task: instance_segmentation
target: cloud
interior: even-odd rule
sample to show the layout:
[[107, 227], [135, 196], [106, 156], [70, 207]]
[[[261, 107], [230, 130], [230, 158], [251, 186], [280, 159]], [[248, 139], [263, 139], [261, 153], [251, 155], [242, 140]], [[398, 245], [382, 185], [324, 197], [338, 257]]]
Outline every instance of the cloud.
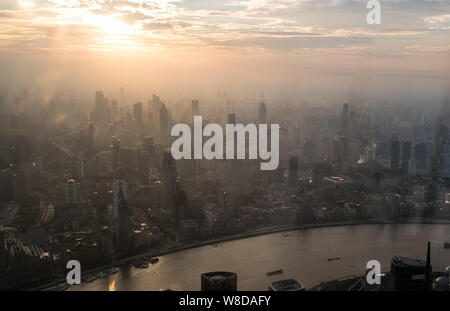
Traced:
[[416, 54], [441, 53], [445, 54], [449, 54], [450, 52], [450, 44], [448, 45], [434, 46], [420, 45], [406, 46], [404, 49], [408, 52]]
[[[448, 39], [442, 31], [449, 30], [450, 14], [434, 14], [436, 10], [448, 8], [448, 3], [444, 1], [433, 1], [383, 0], [383, 20], [388, 22], [377, 27], [365, 24], [366, 9], [364, 0], [180, 0], [116, 0], [112, 1], [90, 0], [27, 0], [32, 6], [22, 7], [9, 4], [0, 7], [0, 40], [9, 42], [1, 47], [9, 46], [13, 43], [36, 41], [34, 45], [23, 45], [24, 51], [40, 49], [53, 50], [80, 50], [95, 47], [96, 51], [122, 50], [127, 53], [133, 46], [137, 49], [174, 49], [209, 50], [215, 47], [248, 51], [254, 48], [255, 52], [268, 51], [291, 51], [296, 49], [335, 48], [358, 52], [355, 46], [385, 44], [387, 38], [400, 38], [406, 42], [399, 47], [400, 41], [392, 45], [401, 53], [403, 46], [423, 46], [421, 35], [428, 35], [427, 44], [436, 45], [440, 41]], [[402, 15], [402, 8], [408, 8], [408, 15]], [[423, 9], [426, 2], [430, 9]]]
[[450, 28], [450, 14], [443, 14], [445, 15], [440, 15], [425, 17], [424, 22], [427, 26], [430, 29], [449, 30]]
[[30, 41], [45, 37], [45, 34], [43, 32], [33, 28], [25, 27], [19, 25], [9, 24], [0, 24], [0, 40], [15, 41]]

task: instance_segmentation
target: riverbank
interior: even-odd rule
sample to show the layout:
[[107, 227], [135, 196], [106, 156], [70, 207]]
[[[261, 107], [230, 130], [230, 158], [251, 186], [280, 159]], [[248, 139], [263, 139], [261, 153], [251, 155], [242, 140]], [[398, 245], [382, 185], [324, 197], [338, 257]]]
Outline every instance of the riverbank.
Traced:
[[[99, 273], [115, 266], [126, 265], [141, 257], [146, 256], [154, 257], [155, 256], [161, 256], [189, 249], [192, 249], [204, 246], [217, 244], [229, 241], [244, 239], [257, 236], [295, 230], [301, 230], [327, 227], [350, 226], [377, 224], [450, 224], [450, 221], [446, 220], [424, 219], [410, 219], [404, 220], [400, 219], [395, 221], [382, 219], [372, 219], [367, 221], [330, 223], [323, 224], [293, 225], [272, 227], [249, 231], [234, 235], [192, 243], [177, 247], [149, 251], [122, 259], [108, 265], [89, 270], [83, 271], [83, 275]], [[61, 283], [65, 283], [65, 279], [60, 279], [32, 289], [35, 290], [43, 290]]]

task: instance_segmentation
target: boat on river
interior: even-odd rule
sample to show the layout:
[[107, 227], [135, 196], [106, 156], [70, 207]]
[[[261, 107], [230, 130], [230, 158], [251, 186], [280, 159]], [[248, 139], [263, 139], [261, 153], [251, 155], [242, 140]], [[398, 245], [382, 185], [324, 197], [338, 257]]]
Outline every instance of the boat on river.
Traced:
[[267, 276], [270, 276], [283, 273], [283, 269], [279, 269], [277, 270], [272, 271], [268, 272], [267, 271]]

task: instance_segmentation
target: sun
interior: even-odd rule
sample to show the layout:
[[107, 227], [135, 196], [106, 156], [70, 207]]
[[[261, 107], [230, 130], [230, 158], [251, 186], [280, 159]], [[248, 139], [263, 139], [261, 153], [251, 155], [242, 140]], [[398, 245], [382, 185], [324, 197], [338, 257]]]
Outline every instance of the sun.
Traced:
[[26, 8], [30, 9], [35, 7], [35, 4], [34, 3], [30, 1], [25, 1], [22, 0], [18, 1], [18, 3], [19, 7]]
[[133, 25], [129, 25], [118, 19], [118, 17], [113, 15], [107, 16], [90, 14], [84, 17], [86, 24], [93, 26], [108, 34], [116, 34], [121, 35], [128, 34], [132, 34], [137, 29]]
[[139, 43], [139, 36], [141, 32], [140, 26], [135, 24], [128, 24], [121, 20], [119, 15], [109, 15], [87, 14], [83, 14], [80, 18], [82, 24], [92, 26], [95, 30], [92, 36], [93, 39], [96, 43], [96, 48], [102, 50], [111, 52], [120, 51], [125, 48], [128, 50], [133, 49], [142, 49], [142, 44]]

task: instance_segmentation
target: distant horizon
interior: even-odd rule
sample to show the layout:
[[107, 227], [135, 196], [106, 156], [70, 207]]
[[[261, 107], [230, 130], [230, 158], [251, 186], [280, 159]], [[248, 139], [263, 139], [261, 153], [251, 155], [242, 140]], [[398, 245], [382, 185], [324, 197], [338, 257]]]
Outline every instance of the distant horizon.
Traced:
[[202, 0], [171, 1], [137, 0], [103, 1], [67, 0], [3, 0], [0, 6], [0, 66], [7, 74], [0, 76], [0, 90], [12, 91], [24, 88], [35, 88], [50, 98], [63, 89], [90, 91], [98, 88], [112, 93], [122, 85], [138, 98], [150, 93], [157, 93], [172, 100], [182, 97], [212, 97], [217, 90], [226, 90], [240, 98], [257, 98], [261, 92], [271, 98], [292, 100], [298, 96], [303, 101], [330, 102], [334, 98], [342, 102], [353, 96], [366, 97], [371, 100], [428, 101], [442, 91], [450, 72], [450, 3], [446, 1], [381, 1], [381, 25], [369, 25], [366, 21], [367, 8], [364, 0], [319, 1], [291, 0], [206, 1]]

